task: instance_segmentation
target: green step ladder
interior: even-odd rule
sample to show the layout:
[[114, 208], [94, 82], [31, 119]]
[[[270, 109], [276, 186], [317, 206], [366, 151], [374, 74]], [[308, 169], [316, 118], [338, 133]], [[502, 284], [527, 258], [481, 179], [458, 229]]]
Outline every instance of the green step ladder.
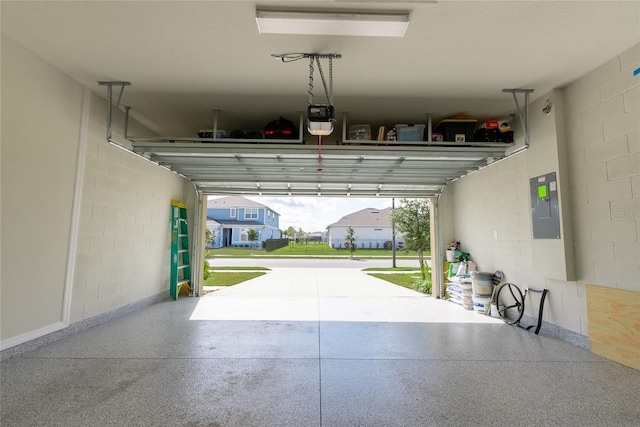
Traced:
[[187, 212], [187, 205], [176, 201], [171, 201], [171, 208], [172, 215], [171, 222], [171, 260], [170, 283], [170, 295], [173, 300], [177, 300], [180, 293], [183, 289], [189, 294], [191, 290], [190, 284], [191, 280], [191, 274], [188, 233]]

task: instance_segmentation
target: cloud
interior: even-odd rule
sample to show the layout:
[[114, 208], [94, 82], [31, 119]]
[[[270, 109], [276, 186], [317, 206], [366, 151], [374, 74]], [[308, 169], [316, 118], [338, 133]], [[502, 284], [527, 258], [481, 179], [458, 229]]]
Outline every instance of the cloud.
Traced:
[[[338, 221], [344, 216], [366, 208], [384, 209], [391, 206], [391, 199], [379, 198], [324, 197], [270, 197], [248, 196], [247, 198], [267, 206], [280, 214], [280, 229], [285, 230], [290, 226], [307, 232], [324, 231], [327, 226]], [[398, 199], [395, 204], [398, 206]]]
[[315, 197], [313, 198], [295, 198], [299, 203], [289, 209], [284, 209], [280, 212], [280, 228], [285, 229], [292, 225], [296, 229], [301, 228], [305, 231], [309, 232], [318, 231], [324, 231], [328, 225], [336, 222], [346, 215], [353, 213], [366, 208], [374, 208], [381, 209], [391, 206], [391, 199], [368, 199], [346, 198]]

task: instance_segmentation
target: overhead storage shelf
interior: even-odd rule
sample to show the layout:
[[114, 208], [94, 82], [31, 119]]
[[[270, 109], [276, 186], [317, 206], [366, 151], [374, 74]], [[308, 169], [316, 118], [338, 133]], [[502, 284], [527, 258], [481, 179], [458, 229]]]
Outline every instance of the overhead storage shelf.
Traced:
[[[342, 196], [365, 197], [408, 197], [413, 198], [437, 196], [445, 185], [450, 182], [505, 157], [507, 150], [514, 144], [496, 143], [462, 142], [432, 143], [431, 115], [428, 116], [427, 141], [380, 141], [346, 140], [346, 116], [343, 125], [343, 142], [353, 142], [355, 145], [304, 145], [303, 114], [300, 114], [299, 139], [250, 139], [132, 136], [128, 135], [129, 107], [126, 107], [125, 138], [131, 141], [134, 152], [189, 179], [200, 194], [239, 194], [273, 196]], [[123, 89], [129, 82], [99, 82], [108, 87], [109, 106], [107, 140], [117, 143], [110, 137], [114, 113], [118, 110]], [[119, 86], [121, 90], [117, 103], [113, 105], [112, 86]], [[217, 136], [217, 113], [212, 134]]]
[[[304, 133], [303, 129], [304, 115], [302, 111], [299, 115], [299, 137], [286, 139], [264, 138], [254, 138], [246, 139], [222, 137], [203, 138], [199, 137], [166, 137], [144, 136], [134, 136], [128, 135], [129, 108], [127, 107], [125, 119], [125, 138], [133, 142], [159, 142], [182, 143], [229, 143], [252, 144], [305, 144], [303, 137]], [[214, 116], [214, 125], [212, 131], [213, 136], [218, 134], [218, 112], [216, 109]]]
[[[347, 122], [347, 113], [344, 113], [342, 124], [342, 138], [337, 144], [344, 145], [395, 146], [440, 146], [463, 147], [501, 147], [506, 146], [504, 142], [497, 142], [474, 141], [469, 139], [463, 142], [458, 142], [449, 140], [439, 141], [432, 140], [433, 129], [432, 120], [432, 114], [426, 114], [426, 125], [419, 124], [415, 125], [404, 125], [403, 129], [407, 130], [413, 127], [424, 126], [424, 136], [417, 140], [401, 140], [371, 139], [373, 128], [370, 128], [369, 139], [355, 139], [349, 138], [350, 134]], [[514, 143], [506, 143], [507, 146], [512, 146]], [[382, 125], [381, 128], [386, 128]]]

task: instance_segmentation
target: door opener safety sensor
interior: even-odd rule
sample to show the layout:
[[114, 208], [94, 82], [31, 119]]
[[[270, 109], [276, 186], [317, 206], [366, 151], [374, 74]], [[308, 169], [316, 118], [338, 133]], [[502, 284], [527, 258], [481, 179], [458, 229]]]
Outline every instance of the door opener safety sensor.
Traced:
[[[308, 86], [309, 104], [307, 108], [307, 129], [310, 134], [316, 136], [328, 136], [333, 132], [335, 123], [335, 111], [333, 103], [333, 59], [340, 59], [343, 55], [334, 53], [300, 53], [296, 54], [273, 54], [272, 56], [280, 59], [284, 62], [291, 62], [305, 58], [309, 58], [309, 82]], [[313, 96], [315, 65], [317, 67], [326, 97], [326, 104], [314, 103]], [[321, 58], [328, 60], [329, 78], [327, 83], [321, 63]]]

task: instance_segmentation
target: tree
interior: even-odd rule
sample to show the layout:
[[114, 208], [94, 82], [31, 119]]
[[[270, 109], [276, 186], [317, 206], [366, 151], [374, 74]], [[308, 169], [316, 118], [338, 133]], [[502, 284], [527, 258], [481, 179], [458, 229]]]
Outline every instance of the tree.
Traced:
[[252, 242], [252, 245], [258, 240], [259, 236], [258, 232], [257, 231], [253, 229], [249, 229], [247, 232], [247, 237], [250, 242]]
[[404, 234], [404, 249], [412, 251], [416, 251], [418, 255], [418, 259], [423, 281], [427, 281], [427, 274], [431, 272], [424, 262], [424, 252], [430, 250], [430, 223], [429, 204], [426, 199], [402, 199], [399, 207], [392, 212], [391, 220], [397, 230]]
[[345, 248], [349, 250], [350, 251], [351, 259], [353, 259], [353, 255], [357, 247], [357, 239], [354, 234], [354, 231], [352, 227], [348, 227], [347, 230], [347, 234], [345, 237]]
[[295, 242], [296, 232], [296, 231], [294, 227], [293, 226], [289, 226], [284, 232], [283, 230], [283, 235], [288, 237], [289, 238], [294, 240]]
[[213, 246], [216, 238], [216, 233], [213, 231], [209, 229], [206, 229], [205, 234], [205, 241], [207, 246]]

